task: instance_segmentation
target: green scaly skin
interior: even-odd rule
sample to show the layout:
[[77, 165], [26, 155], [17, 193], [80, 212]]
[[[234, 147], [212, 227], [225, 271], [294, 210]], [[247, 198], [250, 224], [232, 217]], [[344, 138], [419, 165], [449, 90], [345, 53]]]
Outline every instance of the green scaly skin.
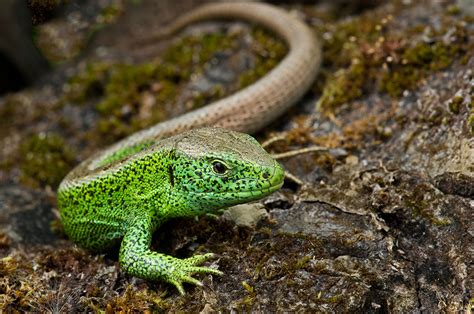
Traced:
[[201, 285], [199, 281], [190, 276], [194, 273], [222, 274], [218, 270], [197, 265], [211, 258], [213, 254], [198, 255], [185, 259], [181, 259], [151, 251], [149, 248], [153, 232], [166, 220], [177, 217], [191, 217], [208, 213], [215, 213], [222, 208], [259, 199], [270, 194], [283, 185], [284, 173], [282, 167], [249, 135], [219, 128], [203, 128], [186, 132], [176, 136], [137, 147], [125, 147], [111, 155], [102, 155], [97, 161], [99, 166], [90, 173], [83, 175], [74, 171], [68, 175], [58, 190], [58, 204], [66, 234], [74, 241], [85, 248], [96, 251], [105, 250], [121, 242], [119, 261], [122, 268], [129, 274], [149, 280], [163, 280], [172, 284], [184, 295], [183, 282]]

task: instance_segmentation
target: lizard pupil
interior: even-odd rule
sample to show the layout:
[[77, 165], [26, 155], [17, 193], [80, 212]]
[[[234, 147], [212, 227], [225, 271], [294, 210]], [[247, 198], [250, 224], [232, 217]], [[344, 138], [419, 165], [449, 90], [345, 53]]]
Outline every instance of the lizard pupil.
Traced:
[[215, 173], [219, 174], [223, 174], [227, 171], [227, 167], [222, 163], [218, 161], [215, 161], [213, 164], [213, 169]]

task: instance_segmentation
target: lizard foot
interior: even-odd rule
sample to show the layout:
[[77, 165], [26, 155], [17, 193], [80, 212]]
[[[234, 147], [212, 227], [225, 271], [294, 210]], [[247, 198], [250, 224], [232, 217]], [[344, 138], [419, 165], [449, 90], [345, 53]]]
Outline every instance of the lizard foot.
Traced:
[[170, 271], [170, 273], [165, 280], [170, 283], [174, 285], [178, 290], [181, 295], [184, 295], [185, 293], [182, 283], [184, 282], [200, 286], [204, 285], [198, 280], [190, 276], [195, 273], [205, 273], [217, 275], [222, 275], [223, 273], [216, 269], [201, 266], [197, 266], [205, 261], [215, 257], [214, 253], [208, 253], [203, 255], [197, 255], [184, 259], [177, 259], [173, 261], [173, 267]]

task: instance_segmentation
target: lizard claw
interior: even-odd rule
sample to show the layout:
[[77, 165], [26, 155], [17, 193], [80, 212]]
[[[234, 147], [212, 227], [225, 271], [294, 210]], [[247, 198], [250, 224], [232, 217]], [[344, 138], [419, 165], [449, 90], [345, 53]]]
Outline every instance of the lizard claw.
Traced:
[[173, 262], [174, 270], [167, 276], [166, 281], [167, 281], [175, 286], [181, 295], [185, 295], [185, 291], [182, 284], [184, 282], [202, 287], [204, 285], [200, 281], [190, 276], [196, 273], [204, 273], [216, 275], [222, 275], [223, 273], [216, 269], [201, 266], [197, 266], [205, 261], [215, 257], [215, 254], [211, 253], [201, 255], [197, 255], [181, 260], [177, 259]]

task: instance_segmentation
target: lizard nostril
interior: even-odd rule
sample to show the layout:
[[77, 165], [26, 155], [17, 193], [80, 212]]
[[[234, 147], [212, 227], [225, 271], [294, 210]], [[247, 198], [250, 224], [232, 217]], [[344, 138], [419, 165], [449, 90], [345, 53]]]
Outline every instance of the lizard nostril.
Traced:
[[270, 175], [269, 172], [265, 172], [262, 174], [262, 178], [264, 179], [268, 179]]

